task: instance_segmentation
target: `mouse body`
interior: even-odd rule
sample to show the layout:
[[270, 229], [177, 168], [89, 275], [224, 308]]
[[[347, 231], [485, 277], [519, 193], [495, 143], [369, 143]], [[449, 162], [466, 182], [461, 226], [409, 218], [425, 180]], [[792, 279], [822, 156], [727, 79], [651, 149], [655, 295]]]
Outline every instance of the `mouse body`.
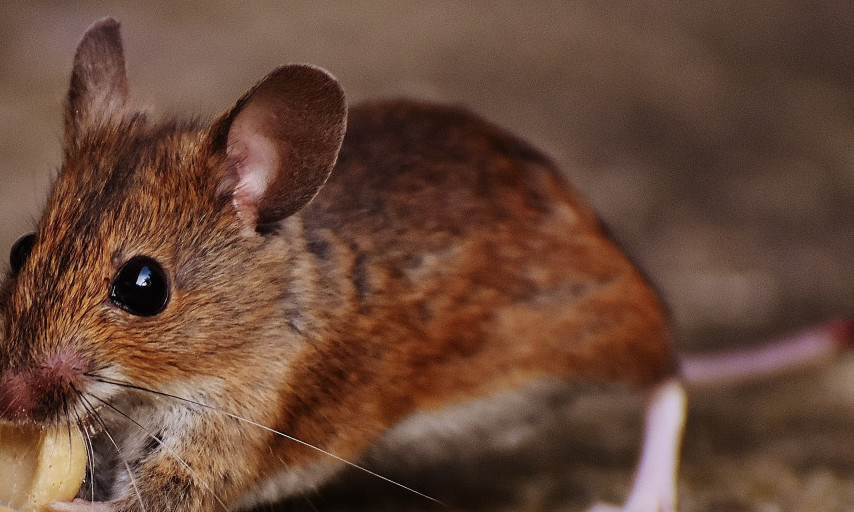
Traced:
[[[305, 359], [286, 357], [296, 385], [282, 404], [307, 402], [313, 406], [291, 412], [285, 432], [355, 460], [386, 430], [415, 412], [430, 412], [546, 382], [615, 381], [650, 387], [675, 373], [663, 307], [648, 284], [603, 232], [593, 212], [565, 182], [558, 169], [533, 148], [465, 111], [442, 106], [396, 101], [361, 105], [349, 110], [347, 131], [336, 166], [318, 195], [300, 212], [283, 223], [289, 248], [299, 248], [299, 274], [288, 277], [289, 286], [300, 286], [299, 300], [287, 300], [289, 328], [316, 338]], [[277, 476], [284, 490], [311, 482], [340, 466], [339, 462], [307, 449], [316, 466]], [[293, 453], [291, 441], [279, 439], [286, 452]], [[330, 434], [341, 438], [336, 444], [325, 445]]]
[[633, 510], [673, 509], [673, 475], [684, 406], [665, 310], [653, 287], [613, 240], [558, 167], [531, 145], [463, 109], [403, 100], [370, 103], [348, 108], [340, 85], [324, 71], [305, 65], [284, 66], [265, 77], [212, 124], [152, 119], [129, 99], [118, 22], [106, 18], [89, 29], [77, 49], [66, 106], [63, 162], [36, 230], [14, 245], [10, 270], [0, 289], [0, 418], [11, 422], [74, 425], [86, 432], [92, 459], [79, 502], [54, 504], [54, 510], [203, 511], [246, 507], [313, 489], [361, 456], [389, 429], [418, 417], [542, 383], [621, 382], [652, 390], [651, 420], [649, 449], [670, 461], [638, 476], [650, 504]]

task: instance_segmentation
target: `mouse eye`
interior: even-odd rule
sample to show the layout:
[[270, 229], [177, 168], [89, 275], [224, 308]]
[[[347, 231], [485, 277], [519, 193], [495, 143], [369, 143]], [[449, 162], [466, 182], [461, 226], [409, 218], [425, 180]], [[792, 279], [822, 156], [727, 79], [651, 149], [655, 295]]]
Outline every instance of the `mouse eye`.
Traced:
[[19, 238], [13, 245], [10, 252], [10, 263], [13, 274], [18, 274], [29, 257], [31, 253], [35, 240], [35, 233], [30, 233]]
[[160, 265], [153, 259], [146, 257], [135, 257], [124, 264], [118, 272], [112, 283], [110, 297], [114, 304], [132, 314], [138, 316], [153, 316], [163, 311], [169, 301], [169, 292], [166, 274]]

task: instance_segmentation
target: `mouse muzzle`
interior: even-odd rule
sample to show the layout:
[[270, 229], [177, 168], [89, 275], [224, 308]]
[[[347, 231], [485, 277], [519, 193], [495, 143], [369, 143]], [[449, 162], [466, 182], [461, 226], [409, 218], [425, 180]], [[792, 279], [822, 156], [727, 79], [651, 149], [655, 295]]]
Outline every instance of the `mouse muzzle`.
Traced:
[[74, 352], [69, 350], [57, 352], [35, 363], [32, 362], [20, 365], [8, 365], [0, 371], [0, 420], [19, 422], [46, 424], [69, 420], [68, 416], [79, 399], [79, 389], [81, 389], [85, 364], [83, 358]]

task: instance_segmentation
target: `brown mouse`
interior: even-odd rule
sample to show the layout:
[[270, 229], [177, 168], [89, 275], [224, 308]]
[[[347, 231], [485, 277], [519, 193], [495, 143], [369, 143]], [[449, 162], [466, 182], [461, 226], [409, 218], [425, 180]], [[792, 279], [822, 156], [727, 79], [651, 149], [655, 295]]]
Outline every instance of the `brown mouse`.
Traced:
[[154, 120], [130, 102], [118, 23], [106, 18], [90, 28], [77, 48], [65, 110], [64, 160], [35, 233], [19, 240], [12, 251], [11, 269], [0, 290], [0, 419], [43, 424], [71, 423], [86, 431], [93, 459], [78, 502], [53, 504], [54, 510], [203, 511], [247, 507], [314, 489], [414, 418], [501, 399], [508, 391], [524, 394], [542, 384], [570, 386], [577, 382], [625, 382], [650, 390], [648, 434], [636, 484], [625, 509], [652, 511], [675, 509], [674, 479], [685, 401], [665, 310], [652, 286], [607, 234], [592, 210], [547, 157], [521, 140], [461, 109], [409, 101], [369, 103], [348, 109], [340, 85], [324, 71], [305, 65], [284, 66], [266, 76], [212, 124]]

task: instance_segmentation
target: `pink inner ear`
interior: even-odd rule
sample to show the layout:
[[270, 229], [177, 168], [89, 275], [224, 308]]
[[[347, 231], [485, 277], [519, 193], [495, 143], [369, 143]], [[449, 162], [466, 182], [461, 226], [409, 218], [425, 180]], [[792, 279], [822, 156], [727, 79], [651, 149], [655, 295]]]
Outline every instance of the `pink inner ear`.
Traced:
[[259, 123], [246, 111], [234, 121], [229, 131], [228, 137], [227, 154], [230, 162], [237, 174], [237, 183], [233, 192], [234, 199], [238, 207], [256, 212], [257, 208], [257, 203], [262, 196], [273, 179], [279, 166], [279, 157], [274, 144], [259, 132]]

